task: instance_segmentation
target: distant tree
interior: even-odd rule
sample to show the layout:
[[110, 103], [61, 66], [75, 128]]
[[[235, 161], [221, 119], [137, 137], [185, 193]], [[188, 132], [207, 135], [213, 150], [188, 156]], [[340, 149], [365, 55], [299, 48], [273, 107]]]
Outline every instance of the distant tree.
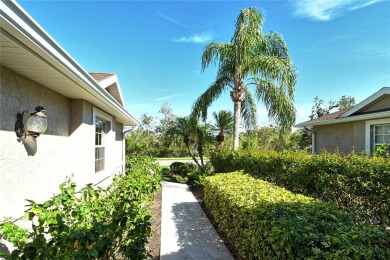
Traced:
[[171, 144], [175, 142], [175, 137], [172, 133], [172, 128], [175, 124], [176, 116], [173, 114], [172, 109], [168, 103], [164, 103], [161, 107], [159, 111], [163, 116], [164, 117], [160, 118], [158, 126], [156, 128], [157, 135], [160, 137], [162, 145], [165, 147], [169, 147]]
[[333, 108], [334, 109], [337, 108], [339, 105], [334, 101], [329, 101], [327, 105], [326, 105], [324, 101], [317, 96], [316, 98], [315, 96], [314, 103], [315, 103], [312, 108], [310, 118], [312, 120], [319, 117], [329, 114]]
[[301, 129], [299, 129], [293, 133], [292, 134], [290, 138], [290, 146], [292, 150], [299, 150], [307, 152], [311, 152], [311, 148], [312, 140], [311, 132], [309, 129], [305, 128]]
[[161, 107], [159, 111], [163, 116], [159, 118], [156, 118], [145, 113], [139, 118], [140, 126], [127, 134], [126, 137], [126, 154], [145, 154], [157, 157], [178, 157], [187, 155], [186, 149], [180, 144], [181, 140], [178, 140], [178, 136], [174, 133], [175, 119], [176, 117], [173, 113], [168, 103], [164, 103]]
[[332, 110], [336, 109], [340, 110], [353, 107], [355, 104], [355, 98], [350, 96], [343, 95], [340, 99], [339, 101], [330, 100], [327, 104], [321, 99], [317, 96], [314, 100], [314, 104], [312, 108], [311, 115], [309, 116], [311, 120], [322, 116], [327, 115], [333, 112]]
[[350, 96], [343, 95], [340, 99], [338, 103], [339, 104], [339, 108], [340, 110], [348, 108], [350, 108], [356, 105], [355, 102], [355, 98]]
[[145, 114], [142, 114], [140, 119], [141, 123], [140, 128], [143, 130], [149, 131], [153, 131], [154, 129], [154, 118], [153, 116], [149, 116], [147, 113], [143, 113]]
[[234, 134], [233, 149], [237, 150], [239, 146], [239, 128], [242, 116], [246, 126], [256, 125], [256, 108], [255, 99], [249, 90], [250, 85], [255, 88], [255, 97], [263, 102], [267, 108], [270, 119], [285, 129], [290, 129], [295, 120], [295, 111], [293, 99], [297, 75], [296, 69], [291, 60], [286, 44], [281, 35], [273, 31], [265, 35], [262, 31], [264, 16], [255, 8], [248, 8], [240, 11], [236, 21], [235, 32], [229, 43], [217, 43], [213, 42], [205, 46], [202, 57], [202, 72], [212, 63], [218, 63], [218, 72], [215, 80], [203, 94], [195, 101], [191, 115], [197, 119], [201, 117], [205, 120], [209, 106], [225, 92], [230, 90], [230, 96], [234, 104]]
[[252, 149], [256, 150], [260, 149], [261, 150], [266, 150], [281, 151], [285, 149], [288, 149], [290, 133], [286, 133], [281, 129], [277, 127], [269, 126], [265, 126], [261, 127], [258, 127], [255, 129], [244, 132], [240, 136], [242, 143], [241, 147], [246, 150], [252, 150]]

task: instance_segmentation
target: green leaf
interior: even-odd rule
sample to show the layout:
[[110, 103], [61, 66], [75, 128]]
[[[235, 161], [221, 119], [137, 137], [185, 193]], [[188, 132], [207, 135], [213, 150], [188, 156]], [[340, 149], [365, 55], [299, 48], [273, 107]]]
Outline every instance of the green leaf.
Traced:
[[339, 221], [335, 215], [331, 214], [329, 215], [333, 220], [338, 221]]
[[42, 208], [38, 207], [34, 207], [33, 206], [32, 211], [34, 214], [38, 214], [42, 212]]
[[91, 250], [89, 252], [90, 257], [91, 256], [97, 258], [99, 254], [97, 250], [95, 249]]

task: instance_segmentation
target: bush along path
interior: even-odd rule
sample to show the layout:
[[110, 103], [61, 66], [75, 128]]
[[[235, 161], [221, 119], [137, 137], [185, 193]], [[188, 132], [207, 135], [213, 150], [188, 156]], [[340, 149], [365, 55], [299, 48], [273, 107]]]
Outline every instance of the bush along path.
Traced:
[[251, 177], [240, 172], [221, 174], [206, 178], [204, 189], [204, 198], [206, 206], [218, 228], [225, 236], [226, 242], [233, 246], [239, 258], [248, 259], [390, 259], [390, 233], [372, 225], [357, 222], [354, 215], [339, 209], [334, 204], [320, 201], [301, 195], [297, 195], [273, 184]]
[[384, 229], [390, 228], [390, 159], [382, 157], [370, 157], [361, 155], [351, 154], [344, 156], [337, 154], [323, 153], [312, 157], [306, 154], [294, 152], [250, 151], [228, 152], [213, 153], [210, 160], [216, 172], [231, 172], [241, 170], [256, 178], [270, 182], [293, 192], [303, 194], [307, 196], [334, 203], [339, 207], [348, 211], [352, 211], [361, 221], [377, 225]]
[[69, 180], [60, 185], [60, 193], [42, 203], [29, 200], [29, 207], [25, 212], [24, 220], [31, 222], [32, 230], [23, 229], [19, 227], [10, 220], [3, 221], [0, 225], [0, 230], [5, 239], [13, 243], [16, 248], [7, 258], [16, 259], [111, 259], [144, 259], [148, 256], [144, 246], [151, 233], [150, 215], [148, 211], [148, 206], [160, 185], [159, 169], [150, 158], [142, 157], [126, 158], [126, 174], [116, 176], [111, 185], [106, 189], [100, 189], [89, 184], [77, 191], [75, 183]]

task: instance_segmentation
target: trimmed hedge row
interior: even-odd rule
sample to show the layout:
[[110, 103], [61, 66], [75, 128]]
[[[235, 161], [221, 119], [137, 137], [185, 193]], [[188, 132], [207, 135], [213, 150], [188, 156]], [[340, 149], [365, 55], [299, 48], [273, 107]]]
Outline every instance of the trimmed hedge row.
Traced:
[[238, 253], [240, 258], [249, 259], [390, 259], [390, 233], [371, 225], [356, 224], [353, 215], [337, 208], [334, 204], [320, 201], [301, 195], [297, 195], [273, 184], [254, 178], [239, 172], [235, 172], [207, 177], [204, 183], [205, 203], [219, 229], [226, 235], [228, 242], [234, 246]]
[[287, 189], [295, 193], [299, 193], [325, 201], [329, 201], [344, 209], [353, 211], [359, 219], [386, 227], [390, 225], [390, 160], [380, 157], [370, 157], [352, 154], [344, 156], [334, 154], [324, 153], [313, 157], [303, 153], [290, 152], [252, 151], [241, 151], [237, 152], [221, 152], [212, 154], [210, 160], [216, 172], [229, 172], [241, 170], [254, 177], [270, 182]]

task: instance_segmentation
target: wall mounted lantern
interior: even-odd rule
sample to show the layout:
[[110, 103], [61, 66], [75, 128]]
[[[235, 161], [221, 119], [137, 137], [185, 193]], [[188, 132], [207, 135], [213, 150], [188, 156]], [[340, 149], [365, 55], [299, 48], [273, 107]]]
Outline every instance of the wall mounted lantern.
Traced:
[[26, 138], [27, 134], [31, 136], [35, 139], [36, 138], [41, 134], [45, 132], [47, 128], [47, 116], [44, 114], [45, 110], [42, 106], [38, 106], [35, 108], [35, 112], [31, 113], [29, 117], [26, 122], [25, 126], [23, 122], [23, 117], [25, 113], [29, 113], [26, 109], [22, 113], [18, 113], [17, 116], [17, 120], [15, 124], [15, 131], [19, 141]]

